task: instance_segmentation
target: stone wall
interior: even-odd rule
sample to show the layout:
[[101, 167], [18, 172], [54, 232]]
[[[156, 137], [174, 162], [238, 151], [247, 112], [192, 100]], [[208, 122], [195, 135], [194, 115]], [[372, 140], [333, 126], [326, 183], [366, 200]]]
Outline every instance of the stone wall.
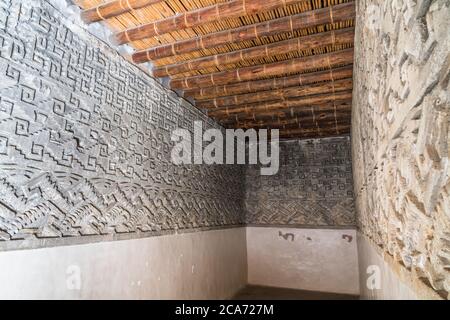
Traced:
[[128, 234], [132, 237], [157, 232], [242, 224], [242, 168], [235, 166], [175, 166], [170, 163], [171, 131], [176, 128], [193, 129], [193, 120], [204, 120], [204, 127], [220, 127], [202, 113], [161, 86], [143, 72], [126, 61], [110, 48], [90, 35], [82, 28], [70, 22], [45, 0], [0, 0], [0, 239], [0, 243], [10, 240]]
[[347, 135], [342, 137], [280, 142], [280, 168], [278, 174], [271, 176], [261, 176], [258, 166], [248, 166], [246, 174], [246, 219], [247, 223], [258, 225], [288, 225], [311, 226], [350, 226], [355, 225], [351, 163], [350, 153], [351, 149], [350, 139]]
[[447, 297], [450, 290], [450, 227], [449, 130], [450, 110], [449, 105], [450, 25], [450, 2], [446, 0], [405, 0], [401, 1], [359, 0], [357, 6], [356, 51], [352, 129], [354, 182], [358, 224], [360, 231], [383, 251], [411, 272], [412, 277], [421, 279], [443, 297]]

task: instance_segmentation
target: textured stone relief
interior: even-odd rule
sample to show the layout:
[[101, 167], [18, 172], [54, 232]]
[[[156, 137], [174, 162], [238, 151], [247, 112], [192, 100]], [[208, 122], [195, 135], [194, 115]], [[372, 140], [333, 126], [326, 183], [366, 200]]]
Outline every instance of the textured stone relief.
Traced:
[[449, 127], [450, 115], [449, 94], [450, 40], [450, 2], [446, 0], [415, 0], [377, 1], [359, 0], [358, 4], [354, 77], [355, 84], [352, 122], [353, 164], [357, 218], [360, 230], [401, 264], [412, 271], [413, 276], [421, 279], [447, 299], [450, 291], [450, 187], [449, 149], [450, 138]]
[[280, 169], [277, 175], [271, 176], [260, 176], [258, 166], [248, 166], [246, 176], [246, 219], [249, 224], [271, 224], [317, 226], [348, 226], [355, 225], [355, 220], [350, 150], [350, 137], [336, 137], [310, 140], [280, 142]]
[[193, 120], [203, 120], [207, 127], [220, 127], [204, 115], [163, 88], [152, 79], [81, 29], [69, 23], [45, 0], [0, 0], [0, 240], [26, 239], [142, 232], [243, 224], [242, 201], [243, 188], [242, 175], [243, 169], [238, 166], [174, 166], [170, 162], [171, 131], [177, 127], [192, 130]]

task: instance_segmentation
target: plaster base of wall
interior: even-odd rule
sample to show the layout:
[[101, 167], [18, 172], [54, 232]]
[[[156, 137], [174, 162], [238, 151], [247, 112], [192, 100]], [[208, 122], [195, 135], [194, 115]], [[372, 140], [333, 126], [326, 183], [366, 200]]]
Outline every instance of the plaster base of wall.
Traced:
[[[358, 232], [357, 237], [359, 263], [359, 267], [361, 294], [361, 299], [402, 300], [433, 299], [442, 299], [439, 295], [429, 287], [422, 282], [403, 266], [396, 262], [392, 257], [385, 253], [364, 235]], [[373, 280], [372, 276], [374, 271], [370, 266], [377, 266], [380, 273], [379, 282], [379, 289], [368, 289], [373, 286]], [[369, 278], [369, 286], [367, 283]]]
[[[81, 245], [14, 251], [0, 252], [0, 299], [177, 299], [226, 299], [232, 296], [246, 284], [247, 277], [245, 228], [235, 228], [120, 241], [94, 243]], [[76, 289], [79, 282], [80, 290]]]
[[352, 294], [359, 295], [357, 249], [356, 242], [356, 231], [351, 229], [311, 229], [289, 228], [255, 227], [247, 227], [248, 284], [326, 292]]

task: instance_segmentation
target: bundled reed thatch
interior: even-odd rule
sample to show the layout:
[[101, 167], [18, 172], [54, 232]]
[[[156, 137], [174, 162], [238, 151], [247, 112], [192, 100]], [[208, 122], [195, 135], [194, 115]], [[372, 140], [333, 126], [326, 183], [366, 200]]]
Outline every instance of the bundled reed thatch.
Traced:
[[[87, 24], [103, 20], [114, 33], [112, 40], [118, 44], [128, 44], [136, 50], [131, 59], [136, 63], [151, 61], [154, 66], [152, 72], [155, 77], [170, 77], [169, 84], [174, 89], [183, 90], [183, 96], [195, 98], [197, 107], [209, 110], [208, 114], [227, 126], [238, 127], [279, 127], [283, 137], [305, 137], [348, 132], [351, 106], [351, 99], [355, 3], [350, 0], [148, 0], [74, 0], [84, 9], [80, 15]], [[306, 116], [301, 112], [311, 109], [311, 114]]]

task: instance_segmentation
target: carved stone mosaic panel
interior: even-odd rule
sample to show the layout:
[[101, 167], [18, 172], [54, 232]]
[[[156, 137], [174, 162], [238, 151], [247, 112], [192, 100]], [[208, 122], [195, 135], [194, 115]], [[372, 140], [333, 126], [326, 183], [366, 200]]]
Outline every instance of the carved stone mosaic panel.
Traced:
[[358, 4], [355, 48], [354, 91], [352, 126], [353, 156], [356, 203], [359, 229], [364, 234], [402, 265], [411, 271], [412, 277], [418, 277], [448, 299], [450, 290], [450, 134], [449, 130], [450, 114], [449, 94], [450, 60], [450, 2], [446, 0], [399, 0], [395, 1], [361, 0]]
[[355, 225], [355, 220], [350, 150], [350, 139], [347, 135], [342, 137], [280, 142], [280, 170], [275, 176], [260, 176], [258, 166], [249, 166], [246, 175], [246, 219], [248, 223], [255, 224], [321, 226], [350, 226]]
[[194, 120], [203, 120], [207, 127], [219, 127], [203, 114], [162, 87], [143, 72], [126, 61], [110, 48], [70, 22], [45, 0], [0, 0], [0, 240], [9, 240], [126, 233], [134, 233], [242, 224], [243, 169], [238, 166], [175, 166], [170, 162], [171, 131], [177, 127], [192, 130]]

